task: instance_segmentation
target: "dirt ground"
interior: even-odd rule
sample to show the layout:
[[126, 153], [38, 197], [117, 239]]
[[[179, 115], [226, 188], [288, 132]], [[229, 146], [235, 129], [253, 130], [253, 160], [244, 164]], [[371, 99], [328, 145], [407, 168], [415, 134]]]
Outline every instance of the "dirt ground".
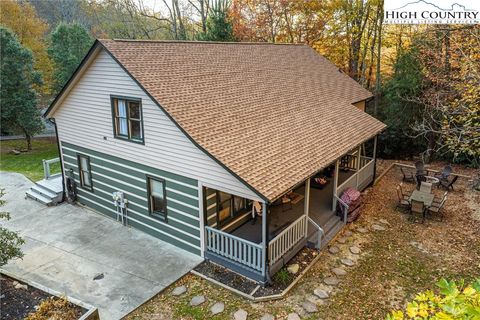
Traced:
[[[410, 221], [407, 214], [396, 208], [397, 198], [395, 188], [401, 181], [400, 169], [394, 167], [373, 187], [364, 192], [365, 207], [362, 216], [355, 222], [348, 225], [329, 245], [339, 247], [340, 252], [333, 254], [326, 250], [320, 252], [321, 257], [305, 276], [284, 299], [261, 303], [254, 303], [190, 274], [185, 277], [129, 315], [126, 319], [231, 319], [234, 312], [241, 308], [248, 312], [248, 319], [258, 319], [268, 312], [277, 319], [286, 319], [289, 313], [296, 312], [304, 319], [383, 319], [390, 310], [403, 307], [417, 292], [435, 288], [435, 283], [442, 278], [470, 281], [480, 276], [480, 192], [472, 190], [468, 179], [458, 179], [454, 192], [450, 192], [446, 203], [444, 220], [429, 219], [424, 223]], [[313, 293], [316, 288], [331, 289], [322, 282], [327, 277], [331, 277], [333, 267], [340, 267], [347, 271], [346, 275], [337, 277], [341, 282], [332, 289], [328, 299], [318, 299]], [[218, 301], [225, 303], [225, 312], [215, 316], [211, 316], [210, 307]], [[200, 294], [205, 295], [207, 302], [192, 308], [188, 303], [192, 297]], [[308, 313], [301, 306], [306, 300], [317, 304], [318, 312]], [[172, 289], [180, 285], [186, 285], [188, 289], [186, 293], [178, 297], [171, 295]], [[470, 175], [474, 174], [473, 170], [455, 166], [454, 172]], [[351, 267], [342, 266], [341, 258], [350, 258], [355, 264]], [[392, 162], [379, 162], [378, 174]], [[360, 254], [351, 254], [350, 249], [353, 245], [361, 249]], [[440, 196], [445, 191], [434, 189], [435, 195]], [[413, 190], [414, 184], [406, 184], [405, 188]], [[442, 164], [438, 163], [430, 168], [441, 168]], [[384, 230], [374, 230], [379, 224]]]

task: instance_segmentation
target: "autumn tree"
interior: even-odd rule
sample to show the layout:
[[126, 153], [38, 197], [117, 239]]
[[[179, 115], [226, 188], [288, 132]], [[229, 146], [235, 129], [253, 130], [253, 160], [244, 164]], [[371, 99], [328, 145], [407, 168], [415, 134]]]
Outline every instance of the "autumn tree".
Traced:
[[63, 87], [76, 69], [88, 51], [91, 46], [93, 41], [85, 28], [78, 24], [66, 24], [60, 23], [51, 35], [51, 41], [48, 52], [55, 64], [55, 80], [56, 78], [55, 88], [57, 92]]
[[0, 55], [1, 59], [0, 68], [0, 103], [2, 131], [13, 133], [20, 131], [25, 135], [27, 142], [27, 149], [32, 150], [31, 141], [32, 137], [44, 128], [37, 105], [36, 91], [33, 86], [41, 84], [40, 75], [33, 67], [33, 57], [31, 51], [21, 46], [15, 35], [9, 30], [0, 26]]
[[45, 40], [46, 33], [48, 29], [48, 24], [39, 18], [34, 8], [28, 3], [8, 0], [1, 3], [0, 18], [1, 23], [15, 33], [21, 45], [31, 50], [34, 58], [34, 69], [40, 72], [43, 80], [43, 84], [38, 91], [44, 96], [49, 96], [52, 92], [54, 83], [53, 78], [53, 74], [54, 70], [53, 63], [47, 53], [47, 46]]

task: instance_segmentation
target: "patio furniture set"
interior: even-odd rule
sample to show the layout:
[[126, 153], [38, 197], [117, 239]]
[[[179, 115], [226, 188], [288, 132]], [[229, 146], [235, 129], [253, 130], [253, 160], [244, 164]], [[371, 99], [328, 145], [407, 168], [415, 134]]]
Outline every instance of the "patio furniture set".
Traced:
[[[420, 215], [422, 219], [422, 222], [424, 222], [428, 214], [435, 215], [439, 217], [442, 222], [443, 220], [443, 211], [442, 209], [447, 199], [448, 191], [453, 190], [453, 186], [459, 176], [454, 176], [450, 178], [452, 174], [452, 168], [446, 165], [442, 172], [434, 174], [433, 176], [429, 175], [429, 171], [425, 169], [422, 162], [418, 162], [415, 164], [416, 172], [414, 173], [401, 167], [401, 171], [403, 175], [403, 181], [396, 188], [398, 199], [397, 207], [408, 209], [411, 215], [411, 218], [414, 219], [416, 215]], [[441, 198], [437, 199], [432, 191], [433, 186], [441, 187], [447, 189]], [[411, 192], [407, 192], [403, 187], [403, 182], [412, 182], [418, 186]]]

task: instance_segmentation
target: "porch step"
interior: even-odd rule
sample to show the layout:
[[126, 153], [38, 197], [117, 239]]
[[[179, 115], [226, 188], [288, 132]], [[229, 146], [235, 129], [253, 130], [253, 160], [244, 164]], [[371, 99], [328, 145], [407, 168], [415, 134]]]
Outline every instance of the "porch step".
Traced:
[[[344, 224], [338, 216], [333, 215], [322, 228], [324, 232], [324, 235], [322, 239], [321, 247], [326, 246], [344, 226]], [[315, 248], [318, 240], [318, 230], [314, 226], [310, 224], [309, 226], [307, 247]]]
[[26, 192], [26, 197], [30, 198], [39, 202], [45, 205], [54, 205], [61, 201], [62, 199], [63, 186], [62, 185], [62, 176], [56, 176], [48, 179], [44, 179], [39, 181]]
[[43, 204], [48, 206], [53, 205], [53, 200], [50, 198], [46, 197], [39, 193], [38, 193], [32, 189], [31, 189], [26, 192], [26, 197], [30, 198], [39, 202]]

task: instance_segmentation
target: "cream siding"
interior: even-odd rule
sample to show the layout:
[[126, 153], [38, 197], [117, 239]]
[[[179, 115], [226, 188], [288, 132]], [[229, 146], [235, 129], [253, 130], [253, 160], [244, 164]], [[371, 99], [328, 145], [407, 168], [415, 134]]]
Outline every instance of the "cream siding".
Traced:
[[[109, 54], [102, 50], [70, 91], [52, 116], [56, 119], [59, 137], [61, 141], [69, 143], [169, 172], [198, 180], [203, 185], [254, 200], [261, 200], [258, 196], [245, 185], [210, 157], [192, 143], [189, 139], [145, 93]], [[145, 145], [113, 138], [113, 134], [110, 95], [114, 95], [141, 98], [143, 111]]]

